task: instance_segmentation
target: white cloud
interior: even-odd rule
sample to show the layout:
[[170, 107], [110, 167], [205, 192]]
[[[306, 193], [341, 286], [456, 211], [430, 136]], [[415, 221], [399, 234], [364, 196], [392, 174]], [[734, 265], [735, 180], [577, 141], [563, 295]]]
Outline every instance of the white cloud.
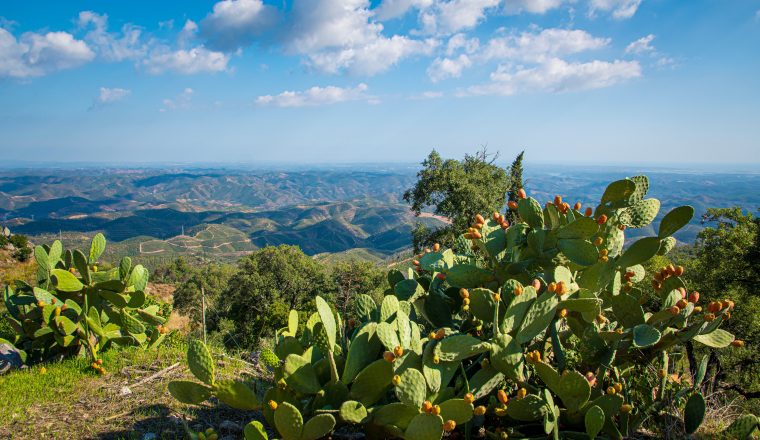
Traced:
[[379, 6], [374, 11], [379, 20], [387, 20], [400, 17], [406, 14], [410, 9], [424, 9], [429, 7], [435, 2], [432, 0], [383, 0]]
[[180, 32], [177, 37], [177, 42], [180, 47], [186, 47], [195, 37], [198, 31], [198, 25], [192, 20], [188, 19]]
[[22, 34], [18, 40], [7, 30], [0, 28], [0, 77], [23, 78], [40, 76], [57, 71], [77, 67], [90, 61], [96, 56], [84, 41], [75, 39], [72, 35], [66, 32], [49, 32], [44, 34], [29, 32]]
[[419, 94], [413, 95], [409, 99], [416, 100], [425, 100], [442, 98], [444, 96], [443, 92], [435, 91], [426, 91]]
[[433, 82], [437, 82], [449, 78], [459, 78], [461, 75], [463, 70], [471, 66], [472, 62], [466, 54], [462, 54], [455, 58], [438, 58], [428, 67], [427, 72], [428, 75]]
[[501, 0], [451, 0], [445, 1], [439, 0], [430, 8], [420, 13], [420, 19], [424, 33], [433, 34], [441, 34], [445, 35], [468, 29], [474, 28], [485, 19], [487, 10], [495, 8], [500, 4]]
[[272, 6], [265, 5], [262, 0], [222, 0], [215, 4], [211, 13], [201, 21], [201, 33], [207, 40], [209, 47], [216, 50], [231, 51], [251, 44], [257, 36], [275, 24], [277, 17], [276, 9]]
[[630, 43], [626, 48], [624, 53], [641, 54], [655, 51], [655, 47], [651, 45], [651, 43], [655, 37], [653, 34], [649, 34]]
[[337, 73], [344, 70], [357, 75], [373, 75], [384, 71], [406, 58], [416, 55], [430, 55], [438, 43], [434, 40], [418, 40], [399, 35], [387, 37], [382, 34], [383, 28], [382, 24], [372, 20], [373, 13], [369, 9], [370, 3], [366, 0], [298, 0], [293, 4], [292, 20], [286, 40], [286, 47], [288, 51], [307, 55], [307, 64], [319, 70], [330, 73]]
[[81, 11], [78, 17], [78, 26], [83, 29], [89, 29], [83, 39], [96, 51], [99, 56], [108, 61], [121, 61], [127, 59], [137, 59], [143, 57], [147, 50], [146, 46], [141, 42], [142, 30], [138, 27], [131, 24], [126, 24], [122, 26], [120, 34], [108, 32], [108, 16], [105, 14], [100, 14], [90, 11]]
[[461, 33], [452, 36], [448, 41], [446, 49], [446, 54], [450, 56], [457, 52], [460, 49], [464, 50], [466, 53], [471, 54], [475, 52], [479, 47], [479, 42], [478, 38], [467, 38], [465, 34]]
[[561, 6], [566, 0], [506, 0], [504, 9], [507, 14], [518, 14], [524, 12], [538, 14], [543, 14], [552, 9], [555, 9]]
[[185, 110], [190, 108], [192, 103], [192, 98], [195, 91], [191, 88], [185, 88], [181, 93], [174, 98], [170, 99], [169, 98], [162, 100], [163, 108], [160, 109], [161, 112], [165, 112], [175, 110]]
[[142, 61], [142, 65], [149, 74], [161, 74], [167, 72], [173, 72], [181, 74], [213, 73], [227, 70], [227, 65], [230, 59], [229, 55], [224, 53], [209, 50], [202, 46], [192, 48], [173, 51], [166, 47], [162, 46], [152, 51], [147, 58]]
[[104, 106], [121, 100], [128, 96], [131, 92], [130, 90], [121, 88], [111, 88], [101, 87], [99, 91], [99, 95], [95, 99], [91, 108], [95, 108]]
[[642, 0], [591, 0], [590, 3], [589, 15], [593, 17], [597, 11], [610, 12], [612, 13], [612, 17], [616, 19], [627, 19], [633, 17], [641, 3]]
[[520, 66], [501, 65], [491, 75], [491, 83], [470, 87], [465, 94], [478, 95], [510, 95], [527, 92], [545, 92], [556, 93], [603, 88], [634, 78], [641, 77], [641, 67], [637, 61], [625, 61], [617, 60], [610, 62], [597, 60], [583, 63], [579, 62], [569, 62], [556, 58], [541, 63], [537, 66], [528, 68]]
[[370, 103], [377, 103], [376, 98], [366, 94], [368, 87], [365, 83], [360, 83], [356, 87], [350, 88], [345, 88], [333, 86], [323, 87], [313, 87], [304, 91], [286, 91], [276, 95], [269, 95], [259, 96], [256, 100], [256, 104], [264, 106], [291, 107], [320, 106], [350, 101], [366, 101]]
[[491, 39], [484, 47], [481, 56], [484, 60], [499, 59], [506, 59], [524, 61], [539, 61], [553, 57], [558, 57], [603, 48], [609, 44], [610, 39], [595, 37], [583, 30], [571, 30], [552, 28], [542, 30], [538, 32], [524, 32]]

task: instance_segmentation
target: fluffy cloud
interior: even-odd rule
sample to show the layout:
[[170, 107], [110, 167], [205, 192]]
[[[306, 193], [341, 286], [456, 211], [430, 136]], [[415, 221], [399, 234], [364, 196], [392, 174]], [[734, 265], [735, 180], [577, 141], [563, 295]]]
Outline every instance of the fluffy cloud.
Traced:
[[50, 32], [43, 34], [30, 32], [22, 34], [18, 40], [7, 30], [0, 28], [0, 77], [23, 78], [42, 76], [49, 73], [82, 65], [92, 60], [96, 55], [84, 41], [75, 39], [73, 35], [66, 32]]
[[313, 87], [304, 91], [286, 91], [276, 95], [269, 95], [259, 96], [256, 100], [256, 104], [264, 106], [291, 107], [320, 106], [350, 101], [366, 101], [372, 103], [377, 103], [376, 98], [366, 94], [368, 87], [366, 84], [362, 83], [352, 88], [345, 88], [333, 86], [323, 87]]
[[507, 59], [523, 61], [539, 61], [553, 57], [559, 57], [602, 48], [609, 44], [610, 39], [594, 37], [590, 34], [582, 30], [552, 29], [543, 29], [539, 32], [524, 32], [491, 39], [484, 48], [481, 56], [484, 60], [499, 59]]
[[474, 28], [485, 19], [487, 10], [495, 8], [500, 4], [501, 0], [456, 0], [440, 1], [440, 0], [431, 7], [421, 13], [420, 18], [423, 32], [430, 34], [441, 34], [445, 35], [468, 29]]
[[215, 4], [211, 13], [201, 21], [201, 33], [206, 39], [209, 47], [216, 50], [231, 51], [251, 44], [257, 36], [268, 29], [276, 22], [277, 12], [275, 8], [264, 4], [262, 0], [222, 0]]
[[461, 49], [470, 54], [476, 51], [479, 47], [479, 42], [478, 38], [467, 38], [465, 34], [459, 33], [449, 38], [446, 49], [446, 54], [449, 56], [453, 55], [456, 52]]
[[99, 56], [108, 61], [120, 61], [130, 59], [137, 59], [145, 55], [147, 48], [141, 41], [142, 31], [139, 27], [129, 24], [122, 26], [120, 34], [108, 32], [108, 16], [104, 14], [100, 14], [90, 11], [81, 11], [78, 17], [78, 24], [80, 28], [88, 30], [83, 39], [96, 51]]
[[546, 92], [555, 93], [604, 88], [634, 78], [641, 77], [641, 68], [638, 62], [618, 60], [611, 62], [597, 60], [588, 62], [568, 62], [557, 57], [530, 68], [500, 65], [496, 71], [492, 73], [490, 83], [471, 87], [467, 90], [467, 94], [478, 95], [510, 95], [523, 92]]
[[181, 93], [174, 98], [170, 99], [169, 98], [162, 100], [163, 106], [160, 110], [162, 112], [177, 110], [184, 110], [190, 108], [192, 103], [192, 98], [195, 91], [191, 88], [185, 88]]
[[433, 82], [437, 82], [444, 79], [451, 78], [456, 78], [460, 77], [464, 69], [470, 67], [472, 63], [469, 57], [465, 54], [461, 54], [458, 58], [438, 58], [430, 65], [427, 71], [428, 75]]
[[589, 13], [592, 17], [598, 11], [611, 12], [614, 19], [627, 19], [633, 17], [641, 3], [642, 0], [590, 0], [590, 6]]
[[538, 14], [542, 14], [559, 7], [566, 1], [564, 0], [506, 0], [505, 5], [505, 12], [509, 14], [518, 14], [524, 12]]
[[383, 28], [382, 24], [372, 20], [372, 13], [369, 9], [370, 3], [366, 0], [299, 0], [293, 4], [292, 20], [286, 40], [286, 48], [289, 52], [304, 54], [307, 58], [307, 64], [319, 70], [330, 73], [337, 73], [344, 70], [357, 75], [373, 75], [384, 71], [395, 65], [404, 59], [416, 55], [430, 55], [438, 42], [434, 40], [418, 40], [399, 35], [388, 37], [382, 34]]
[[655, 37], [652, 33], [648, 35], [630, 43], [625, 49], [625, 53], [640, 54], [650, 52], [652, 52], [656, 49], [651, 44]]
[[131, 92], [130, 90], [121, 88], [111, 88], [101, 87], [98, 95], [95, 99], [90, 109], [96, 109], [121, 100], [128, 96]]
[[432, 0], [383, 0], [379, 6], [374, 11], [379, 20], [387, 20], [400, 17], [406, 14], [410, 9], [424, 9], [429, 7], [435, 2]]
[[186, 49], [171, 51], [168, 47], [162, 46], [151, 52], [147, 58], [141, 62], [146, 71], [151, 74], [161, 74], [167, 72], [173, 72], [187, 75], [201, 73], [213, 73], [227, 70], [227, 65], [230, 59], [230, 55], [220, 52], [212, 51], [202, 46]]

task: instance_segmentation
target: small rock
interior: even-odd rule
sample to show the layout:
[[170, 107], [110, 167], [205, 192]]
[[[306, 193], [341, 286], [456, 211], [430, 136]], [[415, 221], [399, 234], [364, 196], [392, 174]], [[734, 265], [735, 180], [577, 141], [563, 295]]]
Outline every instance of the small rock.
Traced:
[[222, 430], [233, 431], [237, 432], [242, 430], [242, 427], [236, 423], [232, 421], [228, 420], [225, 420], [220, 423], [219, 428]]
[[132, 394], [132, 392], [130, 388], [126, 386], [123, 386], [120, 390], [120, 395], [122, 395], [123, 396]]
[[15, 347], [6, 343], [4, 343], [0, 345], [0, 374], [3, 374], [12, 370], [21, 368], [24, 365], [20, 354]]
[[143, 434], [142, 440], [153, 440], [157, 439], [157, 435], [154, 433], [150, 432]]

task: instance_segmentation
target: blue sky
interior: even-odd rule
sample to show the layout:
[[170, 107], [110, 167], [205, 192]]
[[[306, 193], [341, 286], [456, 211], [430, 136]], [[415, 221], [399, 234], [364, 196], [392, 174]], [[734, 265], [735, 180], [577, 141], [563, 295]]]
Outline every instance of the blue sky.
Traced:
[[0, 160], [116, 162], [418, 162], [433, 148], [455, 158], [485, 145], [508, 156], [524, 147], [529, 161], [581, 163], [759, 163], [760, 153], [760, 0], [300, 0], [286, 1], [236, 0], [178, 2], [4, 0], [0, 10]]

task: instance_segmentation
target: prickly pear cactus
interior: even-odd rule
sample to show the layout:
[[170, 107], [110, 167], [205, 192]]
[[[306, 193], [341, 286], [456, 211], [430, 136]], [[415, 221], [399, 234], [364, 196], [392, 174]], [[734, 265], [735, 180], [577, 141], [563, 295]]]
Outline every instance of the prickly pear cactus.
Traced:
[[93, 362], [93, 368], [103, 373], [104, 369], [97, 361], [99, 352], [111, 346], [139, 346], [145, 348], [154, 348], [164, 340], [166, 316], [162, 316], [157, 305], [147, 305], [145, 291], [148, 280], [148, 271], [141, 265], [133, 266], [130, 257], [124, 257], [117, 267], [111, 268], [100, 260], [107, 244], [103, 234], [98, 234], [93, 238], [88, 254], [78, 250], [65, 250], [57, 239], [51, 245], [37, 246], [34, 250], [34, 257], [37, 264], [37, 286], [32, 286], [22, 281], [16, 281], [13, 287], [7, 285], [4, 293], [5, 305], [10, 314], [9, 321], [16, 333], [15, 345], [29, 354], [31, 359], [44, 359], [56, 354], [75, 354], [86, 352]]

